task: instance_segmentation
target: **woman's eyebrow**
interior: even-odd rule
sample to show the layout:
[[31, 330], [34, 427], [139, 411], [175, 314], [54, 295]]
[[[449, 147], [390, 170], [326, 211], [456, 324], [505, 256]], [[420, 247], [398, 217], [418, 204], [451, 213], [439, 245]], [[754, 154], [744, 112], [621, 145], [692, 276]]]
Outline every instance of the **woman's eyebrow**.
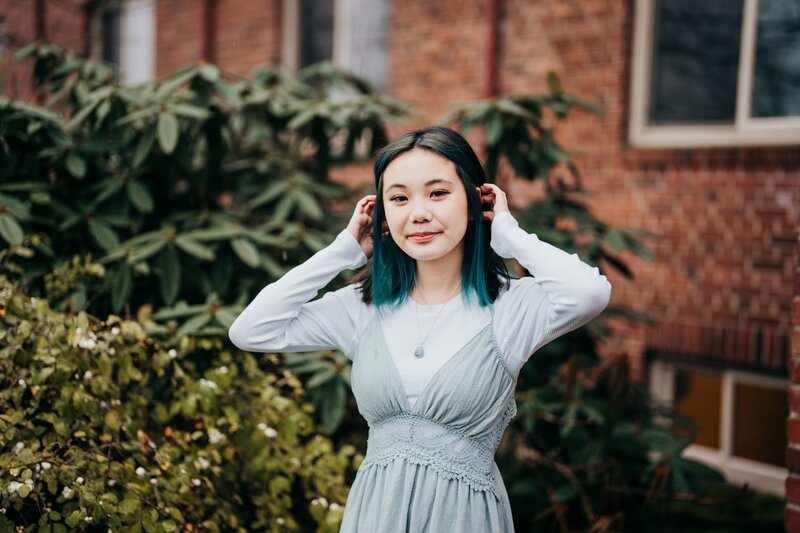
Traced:
[[[428, 186], [440, 183], [444, 183], [452, 185], [451, 181], [441, 178], [436, 178], [428, 181], [423, 185]], [[404, 184], [399, 183], [395, 183], [386, 188], [385, 192], [387, 192], [393, 188], [407, 188]]]

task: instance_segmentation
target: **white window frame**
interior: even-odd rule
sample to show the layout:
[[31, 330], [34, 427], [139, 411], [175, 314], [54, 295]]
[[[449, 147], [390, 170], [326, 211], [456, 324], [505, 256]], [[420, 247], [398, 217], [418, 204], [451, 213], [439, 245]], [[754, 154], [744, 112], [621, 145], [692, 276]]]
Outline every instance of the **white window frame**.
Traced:
[[[283, 0], [281, 64], [285, 68], [291, 71], [298, 71], [300, 62], [300, 0]], [[339, 65], [346, 64], [346, 54], [350, 44], [349, 39], [350, 27], [348, 14], [350, 6], [348, 0], [334, 0], [333, 15], [333, 24], [332, 63]]]
[[[353, 32], [352, 25], [354, 4], [353, 0], [334, 0], [333, 11], [333, 28], [332, 57], [331, 62], [335, 65], [350, 70], [356, 71], [355, 60], [352, 55], [353, 44], [352, 40]], [[300, 0], [283, 0], [281, 59], [281, 65], [291, 71], [298, 71], [300, 62]]]
[[97, 60], [101, 57], [102, 39], [101, 16], [103, 9], [115, 7], [120, 9], [120, 48], [119, 53], [120, 63], [119, 67], [120, 83], [124, 85], [134, 85], [152, 80], [155, 76], [155, 45], [156, 41], [155, 0], [118, 0], [101, 6], [90, 24], [91, 40], [91, 56]]
[[632, 58], [628, 140], [631, 146], [645, 148], [689, 148], [735, 146], [780, 145], [800, 145], [800, 117], [751, 117], [752, 85], [759, 0], [744, 0], [744, 5], [737, 85], [736, 106], [734, 123], [727, 125], [653, 125], [648, 123], [648, 111], [650, 104], [655, 15], [654, 0], [636, 0], [635, 7]]
[[689, 363], [658, 360], [651, 362], [649, 376], [650, 390], [656, 400], [674, 405], [674, 395], [675, 371], [680, 369], [719, 373], [722, 377], [719, 449], [696, 444], [690, 445], [685, 451], [685, 456], [702, 462], [721, 470], [729, 482], [740, 484], [747, 483], [762, 490], [781, 496], [785, 494], [785, 481], [788, 475], [788, 469], [733, 455], [733, 417], [735, 410], [735, 384], [748, 384], [778, 390], [788, 390], [789, 384], [786, 379], [764, 376], [730, 369], [710, 370], [706, 367]]

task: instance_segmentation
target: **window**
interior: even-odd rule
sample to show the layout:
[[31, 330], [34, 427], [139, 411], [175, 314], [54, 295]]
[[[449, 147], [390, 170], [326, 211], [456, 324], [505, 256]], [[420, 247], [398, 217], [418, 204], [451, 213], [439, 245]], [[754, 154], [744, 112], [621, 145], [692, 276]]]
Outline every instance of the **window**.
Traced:
[[800, 144], [800, 67], [800, 0], [636, 0], [634, 31], [629, 139], [632, 145], [644, 147], [683, 147]]
[[135, 84], [153, 79], [155, 68], [155, 23], [154, 0], [129, 0], [125, 1], [108, 2], [98, 9], [92, 21], [92, 56], [118, 66], [120, 82], [124, 84]]
[[746, 483], [761, 489], [782, 495], [787, 472], [785, 468], [786, 422], [788, 415], [788, 385], [787, 380], [739, 371], [714, 369], [657, 359], [650, 367], [650, 388], [655, 398], [671, 404], [679, 414], [691, 419], [697, 426], [694, 444], [687, 449], [688, 456], [719, 468], [732, 483]]
[[371, 82], [380, 90], [385, 90], [387, 82], [387, 48], [388, 0], [284, 0], [282, 59], [284, 66], [293, 70], [321, 61], [330, 61], [339, 66], [355, 73]]

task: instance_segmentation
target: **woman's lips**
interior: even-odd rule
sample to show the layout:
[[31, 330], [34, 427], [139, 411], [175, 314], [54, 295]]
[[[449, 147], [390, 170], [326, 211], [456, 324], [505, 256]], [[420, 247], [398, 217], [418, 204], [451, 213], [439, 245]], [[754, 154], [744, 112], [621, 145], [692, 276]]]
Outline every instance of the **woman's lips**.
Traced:
[[439, 233], [428, 233], [430, 234], [418, 235], [411, 235], [410, 238], [419, 243], [426, 242], [427, 242], [434, 239], [438, 234]]

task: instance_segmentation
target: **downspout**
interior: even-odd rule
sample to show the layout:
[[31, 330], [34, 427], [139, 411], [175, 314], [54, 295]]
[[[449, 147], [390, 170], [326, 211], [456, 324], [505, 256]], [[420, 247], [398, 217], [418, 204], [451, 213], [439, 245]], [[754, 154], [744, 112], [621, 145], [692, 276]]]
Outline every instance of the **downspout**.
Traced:
[[206, 62], [213, 63], [215, 60], [216, 14], [216, 0], [204, 0], [202, 15], [202, 42], [201, 59]]

